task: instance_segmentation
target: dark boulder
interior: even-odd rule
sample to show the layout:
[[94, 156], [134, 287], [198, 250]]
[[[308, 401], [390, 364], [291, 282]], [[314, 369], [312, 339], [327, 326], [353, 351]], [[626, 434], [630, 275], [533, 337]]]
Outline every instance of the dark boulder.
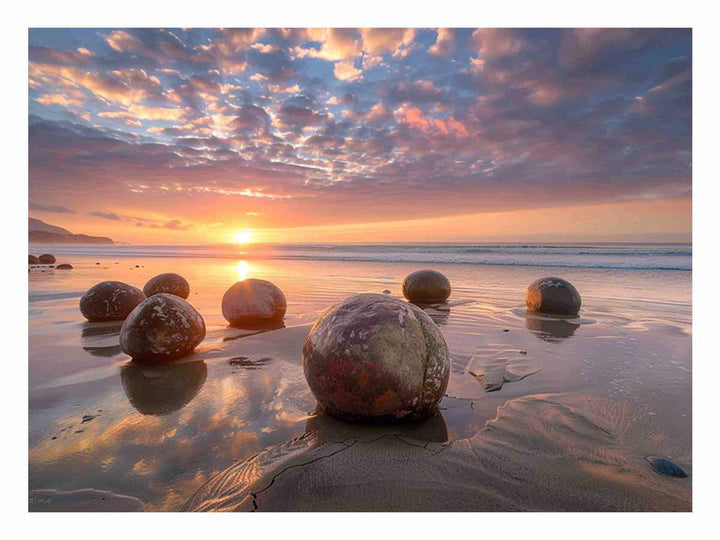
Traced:
[[225, 318], [231, 325], [240, 326], [249, 324], [254, 325], [260, 322], [282, 319], [287, 311], [287, 301], [282, 291], [274, 284], [265, 280], [249, 278], [238, 282], [225, 292], [222, 301], [222, 311]]
[[573, 285], [567, 281], [563, 279], [555, 277], [547, 277], [536, 280], [528, 287], [526, 295], [526, 306], [529, 311], [562, 315], [577, 315], [581, 307], [581, 299], [580, 295]]
[[142, 302], [145, 298], [144, 294], [137, 288], [122, 282], [112, 281], [107, 281], [95, 284], [80, 300], [80, 309], [84, 317], [92, 322], [120, 320], [124, 320], [136, 306]]
[[69, 270], [73, 269], [73, 266], [69, 264], [59, 264], [61, 265], [57, 265], [55, 268], [59, 270]]
[[159, 364], [171, 362], [190, 354], [205, 337], [206, 329], [203, 318], [191, 304], [177, 296], [165, 293], [158, 293], [145, 300], [132, 311], [123, 324], [120, 334], [120, 343], [122, 351], [132, 357], [135, 362], [150, 364]]
[[29, 265], [35, 265], [39, 264], [39, 260], [36, 256], [32, 255], [29, 255]]
[[403, 295], [412, 302], [421, 303], [434, 303], [443, 302], [447, 300], [451, 293], [451, 285], [449, 280], [440, 272], [433, 270], [420, 270], [407, 275], [403, 283]]
[[155, 294], [162, 293], [168, 293], [186, 299], [190, 293], [190, 287], [188, 282], [181, 275], [174, 273], [164, 273], [151, 278], [142, 289], [147, 298]]
[[41, 254], [38, 259], [40, 264], [53, 264], [56, 262], [56, 258], [53, 255], [49, 254]]
[[440, 331], [427, 314], [414, 305], [384, 295], [362, 294], [351, 298], [325, 311], [310, 331], [303, 348], [303, 366], [306, 379], [314, 396], [328, 413], [341, 419], [383, 421], [416, 420], [427, 417], [434, 412], [447, 387], [450, 369], [448, 348]]

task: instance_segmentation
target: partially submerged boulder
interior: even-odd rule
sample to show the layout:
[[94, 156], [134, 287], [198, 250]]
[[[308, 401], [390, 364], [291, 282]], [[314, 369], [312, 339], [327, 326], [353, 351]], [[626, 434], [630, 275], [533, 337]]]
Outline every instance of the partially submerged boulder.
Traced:
[[313, 326], [303, 346], [303, 364], [305, 376], [312, 392], [322, 407], [330, 414], [341, 419], [383, 421], [414, 420], [425, 418], [434, 412], [447, 387], [450, 369], [448, 348], [440, 331], [427, 314], [414, 305], [383, 295], [362, 293], [334, 306], [326, 311]]
[[222, 301], [222, 310], [224, 318], [233, 326], [254, 325], [265, 322], [278, 320], [283, 318], [287, 309], [287, 302], [284, 294], [277, 286], [267, 280], [249, 278], [235, 283], [224, 295]]
[[58, 270], [69, 270], [73, 269], [73, 266], [69, 264], [65, 263], [63, 264], [57, 265], [55, 268]]
[[51, 254], [43, 254], [39, 256], [38, 260], [40, 264], [53, 264], [56, 262], [56, 258]]
[[420, 270], [407, 275], [403, 283], [403, 295], [412, 302], [421, 303], [434, 303], [445, 302], [450, 295], [451, 291], [451, 284], [447, 277], [435, 270]]
[[32, 255], [29, 255], [29, 265], [35, 265], [39, 264], [39, 260], [36, 256]]
[[172, 294], [187, 300], [190, 293], [190, 286], [186, 279], [176, 273], [163, 273], [152, 278], [143, 286], [143, 291], [146, 297], [150, 297], [155, 294], [162, 293]]
[[84, 317], [92, 322], [123, 320], [128, 316], [133, 309], [145, 299], [145, 295], [137, 288], [122, 282], [114, 281], [104, 281], [93, 286], [80, 300], [80, 309]]
[[171, 362], [190, 354], [205, 337], [206, 329], [203, 317], [192, 305], [180, 297], [166, 293], [158, 293], [145, 300], [132, 311], [123, 324], [120, 334], [120, 344], [123, 352], [130, 355], [136, 362], [150, 364], [161, 364]]
[[581, 305], [581, 299], [580, 295], [574, 286], [566, 280], [555, 277], [547, 277], [536, 280], [528, 287], [526, 295], [526, 306], [529, 311], [561, 315], [578, 315]]

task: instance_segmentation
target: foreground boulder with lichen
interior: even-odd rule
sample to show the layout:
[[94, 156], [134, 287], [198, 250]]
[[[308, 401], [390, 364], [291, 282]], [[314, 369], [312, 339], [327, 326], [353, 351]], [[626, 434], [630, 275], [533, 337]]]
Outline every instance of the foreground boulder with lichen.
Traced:
[[322, 407], [330, 414], [341, 419], [383, 421], [414, 420], [425, 418], [434, 412], [447, 387], [450, 368], [448, 348], [440, 331], [427, 314], [414, 305], [379, 294], [362, 294], [350, 298], [326, 311], [311, 329], [303, 348], [303, 365], [305, 376], [312, 392]]
[[537, 280], [528, 287], [526, 294], [526, 306], [528, 311], [561, 315], [578, 315], [581, 305], [581, 298], [579, 293], [575, 287], [570, 283], [563, 279], [555, 277], [546, 277]]
[[192, 305], [180, 297], [166, 293], [159, 293], [152, 296], [137, 306], [124, 322], [120, 332], [120, 344], [122, 351], [129, 355], [138, 363], [151, 364], [161, 364], [170, 362], [189, 355], [204, 338], [206, 333], [204, 319]]
[[145, 300], [145, 296], [142, 291], [126, 283], [115, 281], [104, 281], [93, 286], [81, 298], [79, 306], [84, 317], [92, 322], [123, 320], [129, 315], [138, 304]]

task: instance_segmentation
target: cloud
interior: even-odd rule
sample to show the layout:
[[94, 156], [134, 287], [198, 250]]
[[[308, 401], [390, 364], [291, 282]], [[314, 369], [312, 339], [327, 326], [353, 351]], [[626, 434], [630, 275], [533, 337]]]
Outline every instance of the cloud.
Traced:
[[364, 28], [360, 30], [362, 38], [362, 49], [372, 55], [382, 55], [388, 53], [395, 53], [404, 48], [408, 48], [415, 38], [416, 33], [416, 29], [388, 28]]
[[476, 49], [481, 58], [499, 58], [519, 53], [526, 45], [524, 41], [518, 37], [513, 30], [485, 28], [475, 30], [472, 35], [472, 42]]
[[66, 213], [75, 214], [75, 211], [64, 206], [58, 205], [48, 205], [31, 201], [29, 203], [29, 209], [32, 210], [51, 213]]
[[354, 68], [354, 62], [351, 60], [334, 63], [335, 64], [333, 72], [336, 78], [340, 80], [347, 81], [355, 80], [362, 77], [362, 70]]
[[120, 221], [122, 218], [115, 213], [109, 212], [94, 211], [87, 214], [90, 216], [97, 217], [108, 220], [115, 221]]
[[440, 57], [446, 56], [454, 50], [455, 44], [454, 33], [453, 29], [441, 28], [437, 30], [437, 35], [435, 43], [428, 49], [428, 53], [433, 56]]

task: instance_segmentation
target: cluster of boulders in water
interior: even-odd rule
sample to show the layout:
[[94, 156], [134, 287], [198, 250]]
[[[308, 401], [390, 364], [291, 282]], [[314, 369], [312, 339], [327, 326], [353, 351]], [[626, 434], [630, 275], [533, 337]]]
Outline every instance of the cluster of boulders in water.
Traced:
[[[361, 294], [353, 296], [327, 309], [312, 327], [303, 345], [302, 356], [304, 373], [311, 391], [326, 412], [343, 420], [382, 421], [418, 420], [433, 414], [448, 385], [450, 370], [449, 351], [443, 335], [433, 321], [420, 306], [444, 303], [451, 295], [451, 284], [445, 275], [433, 270], [421, 270], [408, 275], [403, 282], [403, 294], [408, 302], [383, 294]], [[176, 273], [164, 273], [149, 280], [142, 290], [122, 282], [106, 281], [93, 286], [80, 300], [80, 311], [90, 322], [124, 320], [120, 334], [120, 348], [137, 363], [154, 365], [171, 363], [192, 353], [205, 337], [206, 329], [203, 317], [186, 299], [191, 291], [188, 281]], [[250, 327], [282, 320], [287, 310], [287, 300], [282, 291], [271, 282], [259, 279], [246, 279], [236, 283], [226, 291], [222, 299], [222, 314], [232, 326]], [[531, 284], [526, 293], [527, 311], [567, 316], [578, 315], [581, 303], [580, 295], [570, 283], [560, 278], [546, 277]]]
[[49, 266], [58, 270], [68, 270], [73, 269], [72, 265], [65, 263], [54, 266], [56, 262], [56, 258], [51, 254], [43, 254], [37, 257], [29, 253], [29, 267], [42, 266]]

